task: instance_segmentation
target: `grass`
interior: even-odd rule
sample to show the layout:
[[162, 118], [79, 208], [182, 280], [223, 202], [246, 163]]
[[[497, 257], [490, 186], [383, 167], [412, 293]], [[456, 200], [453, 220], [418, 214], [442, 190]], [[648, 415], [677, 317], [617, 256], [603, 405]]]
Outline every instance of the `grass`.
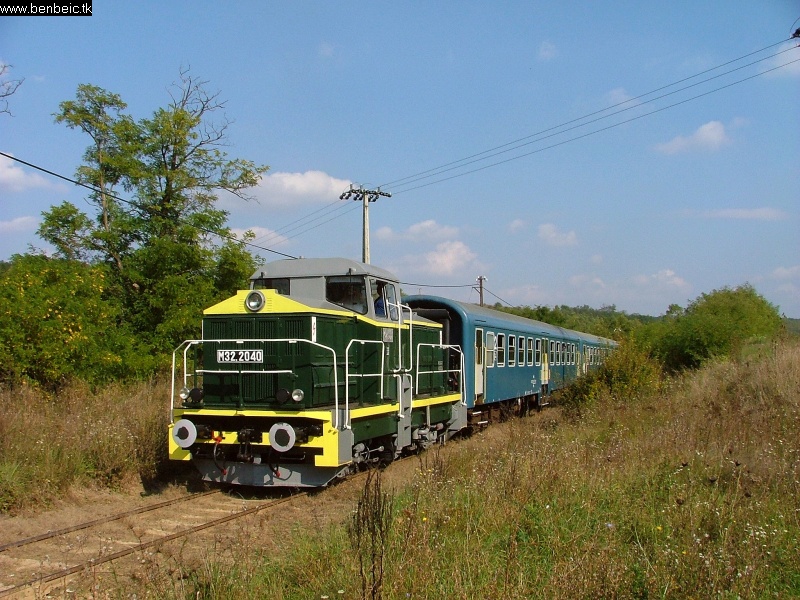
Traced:
[[449, 453], [430, 451], [422, 455], [414, 478], [402, 492], [388, 498], [372, 478], [351, 521], [326, 531], [300, 534], [298, 544], [278, 558], [248, 547], [248, 569], [205, 568], [193, 586], [183, 586], [177, 597], [212, 598], [205, 590], [248, 582], [235, 590], [239, 598], [312, 598], [755, 598], [800, 596], [800, 512], [800, 348], [794, 344], [745, 361], [717, 363], [629, 399], [607, 390], [578, 412], [553, 409], [503, 426], [502, 433], [486, 434], [478, 451], [470, 444], [459, 444]]
[[167, 399], [169, 390], [166, 384], [150, 382], [131, 386], [115, 385], [98, 390], [76, 384], [66, 387], [56, 394], [48, 394], [35, 387], [21, 386], [11, 389], [0, 390], [0, 512], [12, 512], [33, 505], [45, 505], [62, 495], [69, 487], [90, 485], [114, 488], [129, 478], [153, 479], [166, 457]]
[[[420, 454], [414, 475], [403, 490], [390, 495], [381, 484], [381, 472], [374, 472], [350, 518], [330, 527], [294, 531], [278, 553], [259, 544], [260, 531], [248, 540], [211, 551], [199, 566], [175, 562], [160, 571], [155, 561], [137, 582], [105, 591], [109, 597], [204, 598], [487, 598], [783, 598], [800, 596], [800, 351], [798, 344], [764, 348], [740, 361], [719, 362], [666, 382], [655, 382], [649, 368], [587, 384], [591, 399], [565, 396], [563, 405], [491, 429], [467, 442]], [[60, 469], [81, 480], [116, 481], [130, 456], [129, 472], [152, 473], [165, 433], [163, 391], [152, 385], [129, 395], [122, 388], [84, 397], [77, 393], [59, 399], [25, 396], [26, 410], [0, 412], [0, 490], [12, 507], [22, 499], [27, 483], [43, 477], [58, 478]], [[67, 482], [63, 477], [36, 493], [44, 495]], [[60, 423], [58, 438], [48, 426], [54, 419]], [[620, 355], [621, 364], [636, 362]], [[61, 439], [58, 447], [44, 440]]]

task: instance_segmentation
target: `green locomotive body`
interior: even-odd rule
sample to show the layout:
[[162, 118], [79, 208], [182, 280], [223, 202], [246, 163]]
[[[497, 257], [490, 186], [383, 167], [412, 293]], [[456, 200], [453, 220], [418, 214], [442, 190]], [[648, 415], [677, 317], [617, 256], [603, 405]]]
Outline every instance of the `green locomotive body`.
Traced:
[[465, 427], [467, 415], [462, 391], [463, 371], [460, 348], [442, 344], [442, 325], [418, 317], [399, 302], [399, 283], [389, 272], [365, 264], [343, 259], [299, 259], [269, 263], [252, 276], [250, 288], [204, 311], [202, 340], [186, 340], [173, 355], [173, 386], [170, 433], [170, 459], [192, 461], [206, 480], [257, 486], [324, 486], [367, 462], [390, 461], [400, 454], [441, 441]]

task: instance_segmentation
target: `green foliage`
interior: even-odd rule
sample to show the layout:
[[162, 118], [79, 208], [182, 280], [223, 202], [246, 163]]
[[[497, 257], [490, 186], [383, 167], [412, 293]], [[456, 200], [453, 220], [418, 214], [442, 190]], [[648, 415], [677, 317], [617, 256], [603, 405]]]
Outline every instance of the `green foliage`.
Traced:
[[[62, 102], [54, 120], [86, 134], [92, 139], [75, 177], [94, 189], [87, 198], [94, 214], [87, 214], [66, 201], [44, 213], [38, 235], [55, 247], [61, 265], [72, 260], [71, 269], [96, 269], [103, 274], [105, 298], [114, 306], [113, 320], [134, 336], [139, 346], [144, 347], [152, 365], [167, 363], [169, 352], [184, 339], [198, 336], [202, 309], [244, 287], [258, 260], [247, 252], [243, 239], [235, 240], [226, 224], [228, 213], [215, 207], [218, 192], [223, 189], [247, 201], [247, 192], [268, 168], [243, 159], [229, 158], [222, 148], [226, 145], [229, 121], [215, 122], [210, 118], [225, 105], [205, 90], [205, 83], [183, 72], [167, 107], [155, 110], [151, 117], [137, 120], [123, 112], [128, 108], [120, 96], [93, 85], [79, 85], [75, 100]], [[96, 363], [94, 375], [82, 366], [67, 367], [66, 360], [35, 371], [21, 364], [0, 374], [2, 378], [20, 374], [50, 383], [63, 376], [85, 373], [91, 377], [114, 377], [119, 373], [105, 362]], [[118, 197], [119, 190], [134, 200], [124, 201]], [[83, 364], [97, 356], [85, 353]], [[101, 348], [108, 343], [99, 339], [95, 344]], [[68, 360], [78, 361], [78, 353]]]
[[558, 394], [558, 402], [573, 416], [580, 415], [586, 407], [593, 406], [600, 400], [607, 398], [622, 402], [630, 402], [644, 396], [652, 395], [660, 389], [662, 377], [662, 368], [660, 363], [649, 355], [648, 351], [631, 340], [626, 340], [597, 369], [580, 378], [574, 383]]
[[673, 305], [662, 320], [638, 331], [638, 339], [652, 348], [653, 353], [670, 369], [696, 368], [711, 359], [732, 356], [741, 351], [745, 344], [763, 341], [770, 338], [779, 332], [782, 323], [777, 308], [757, 293], [752, 286], [746, 284], [733, 289], [726, 287], [701, 296], [689, 304], [685, 310]]
[[497, 303], [496, 309], [523, 317], [543, 322], [568, 329], [589, 333], [612, 339], [622, 340], [645, 323], [652, 322], [656, 318], [639, 315], [631, 315], [618, 311], [615, 306], [607, 306], [597, 309], [586, 306], [577, 307], [557, 306], [551, 308], [546, 306], [504, 307]]
[[121, 307], [115, 297], [108, 269], [101, 265], [91, 266], [79, 262], [31, 255], [14, 255], [9, 269], [0, 274], [0, 381], [32, 380], [52, 387], [68, 379], [77, 378], [93, 382], [136, 375], [150, 367], [138, 354], [134, 336], [120, 321]]

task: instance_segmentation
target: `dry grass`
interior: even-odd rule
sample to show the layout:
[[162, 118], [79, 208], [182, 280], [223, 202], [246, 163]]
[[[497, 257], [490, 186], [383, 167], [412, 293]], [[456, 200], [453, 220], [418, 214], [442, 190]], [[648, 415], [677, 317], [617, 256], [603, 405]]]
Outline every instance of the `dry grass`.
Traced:
[[[263, 557], [254, 570], [236, 575], [249, 581], [244, 597], [451, 598], [702, 598], [797, 597], [800, 593], [800, 512], [800, 346], [784, 346], [769, 355], [747, 361], [715, 364], [670, 383], [654, 394], [631, 401], [605, 393], [576, 419], [564, 419], [557, 408], [482, 435], [480, 446], [462, 444], [446, 458], [434, 451], [423, 454], [415, 477], [406, 490], [392, 499], [393, 514], [372, 515], [381, 526], [388, 525], [381, 553], [374, 557], [383, 570], [379, 589], [363, 573], [364, 543], [374, 552], [373, 538], [347, 543], [344, 527], [322, 534], [308, 534], [286, 558]], [[191, 593], [230, 582], [220, 569], [213, 577], [208, 569]]]
[[37, 388], [25, 386], [0, 391], [0, 511], [11, 512], [29, 506], [47, 504], [73, 485], [95, 485], [113, 487], [131, 476], [149, 479], [155, 476], [158, 465], [166, 456], [167, 401], [169, 391], [165, 383], [151, 383], [131, 385], [113, 385], [97, 391], [83, 385], [72, 385], [54, 394], [48, 394]]
[[[322, 531], [295, 531], [277, 555], [258, 544], [260, 534], [248, 542], [218, 549], [199, 566], [176, 565], [170, 573], [154, 572], [134, 585], [107, 591], [111, 597], [208, 598], [455, 598], [733, 598], [800, 597], [800, 345], [784, 345], [745, 361], [714, 364], [631, 399], [615, 393], [595, 393], [592, 403], [566, 415], [559, 407], [491, 429], [467, 442], [422, 454], [413, 478], [404, 490], [388, 498], [374, 477], [349, 521]], [[80, 443], [67, 445], [58, 453], [78, 453], [92, 466], [81, 477], [113, 473], [117, 452], [108, 446], [123, 443], [121, 454], [136, 455], [134, 437], [156, 434], [147, 451], [163, 442], [165, 426], [143, 424], [160, 416], [161, 408], [148, 417], [107, 409], [119, 392], [89, 401], [67, 400], [69, 419], [64, 419], [63, 436], [80, 428]], [[26, 440], [28, 450], [36, 444], [49, 417], [64, 414], [37, 397], [20, 417], [26, 425], [12, 424], [11, 413], [0, 412], [3, 442]], [[143, 406], [161, 394], [153, 388], [136, 401]], [[103, 430], [117, 433], [95, 447], [94, 440]], [[153, 464], [142, 454], [140, 465]]]

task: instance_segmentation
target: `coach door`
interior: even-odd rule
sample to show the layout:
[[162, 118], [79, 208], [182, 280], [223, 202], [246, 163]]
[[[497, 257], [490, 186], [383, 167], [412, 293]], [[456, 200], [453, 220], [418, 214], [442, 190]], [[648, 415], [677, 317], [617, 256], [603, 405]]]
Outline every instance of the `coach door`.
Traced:
[[475, 366], [474, 370], [475, 374], [475, 404], [482, 403], [485, 392], [485, 355], [483, 329], [475, 329], [475, 336], [474, 358]]

